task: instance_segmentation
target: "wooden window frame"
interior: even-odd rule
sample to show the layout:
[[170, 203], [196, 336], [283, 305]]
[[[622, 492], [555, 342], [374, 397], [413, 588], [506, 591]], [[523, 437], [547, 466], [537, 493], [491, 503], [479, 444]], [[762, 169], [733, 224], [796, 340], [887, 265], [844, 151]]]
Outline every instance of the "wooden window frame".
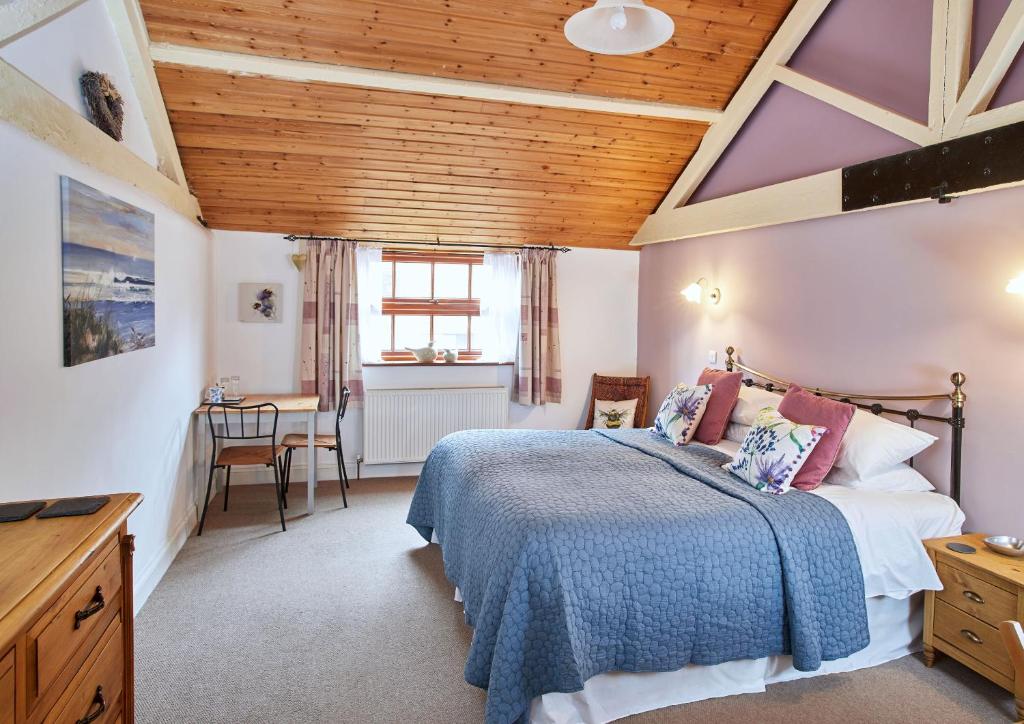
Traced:
[[[429, 320], [429, 338], [434, 339], [434, 318], [440, 316], [456, 316], [472, 318], [480, 316], [480, 299], [473, 297], [474, 272], [478, 270], [483, 261], [483, 254], [400, 251], [385, 250], [382, 255], [382, 262], [393, 262], [391, 289], [393, 295], [396, 288], [396, 263], [429, 263], [431, 267], [431, 291], [435, 283], [435, 269], [437, 264], [452, 264], [469, 266], [469, 297], [463, 298], [383, 297], [382, 313], [390, 322], [390, 348], [381, 351], [381, 359], [386, 362], [403, 362], [416, 361], [409, 351], [395, 349], [395, 316], [427, 316]], [[474, 361], [481, 359], [482, 350], [473, 348], [473, 323], [467, 319], [467, 349], [459, 349], [459, 359]]]

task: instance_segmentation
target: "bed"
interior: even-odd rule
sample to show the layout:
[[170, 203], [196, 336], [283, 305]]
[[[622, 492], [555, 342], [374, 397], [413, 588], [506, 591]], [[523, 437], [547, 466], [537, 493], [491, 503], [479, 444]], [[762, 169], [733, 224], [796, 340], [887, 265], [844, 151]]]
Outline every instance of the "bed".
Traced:
[[[454, 585], [474, 634], [465, 670], [467, 682], [488, 690], [487, 722], [548, 722], [609, 721], [641, 711], [716, 696], [762, 690], [767, 683], [876, 665], [913, 651], [920, 637], [919, 591], [941, 587], [919, 540], [958, 533], [964, 517], [954, 499], [934, 493], [882, 493], [825, 486], [814, 493], [765, 495], [720, 469], [731, 453], [729, 444], [676, 446], [643, 430], [591, 431], [467, 431], [444, 438], [428, 457], [407, 518], [425, 539], [441, 545], [446, 575]], [[877, 403], [857, 403], [880, 413], [900, 413], [913, 423], [925, 417], [917, 410], [892, 410]], [[745, 382], [784, 391], [785, 382], [758, 373]], [[868, 399], [834, 392], [841, 399]]]

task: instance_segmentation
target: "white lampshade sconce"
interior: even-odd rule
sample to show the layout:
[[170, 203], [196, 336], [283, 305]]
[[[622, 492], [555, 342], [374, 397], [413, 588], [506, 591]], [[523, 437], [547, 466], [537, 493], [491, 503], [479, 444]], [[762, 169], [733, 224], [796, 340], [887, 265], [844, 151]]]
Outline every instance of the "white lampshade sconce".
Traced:
[[1007, 293], [1019, 295], [1024, 295], [1024, 271], [1009, 281], [1005, 289]]
[[564, 26], [564, 33], [569, 42], [580, 49], [597, 54], [620, 55], [639, 53], [659, 47], [671, 39], [675, 29], [674, 22], [666, 13], [644, 4], [643, 0], [597, 0], [593, 6], [580, 11], [571, 16]]
[[681, 290], [681, 294], [688, 302], [699, 304], [706, 302], [713, 305], [717, 305], [721, 299], [721, 291], [718, 287], [710, 288], [707, 279], [702, 277]]

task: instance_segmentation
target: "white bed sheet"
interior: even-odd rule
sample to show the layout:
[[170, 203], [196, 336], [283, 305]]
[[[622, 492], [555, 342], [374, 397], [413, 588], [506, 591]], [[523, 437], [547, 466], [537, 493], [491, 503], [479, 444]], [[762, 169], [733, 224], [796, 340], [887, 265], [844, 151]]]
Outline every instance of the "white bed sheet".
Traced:
[[[943, 587], [920, 541], [929, 538], [959, 535], [966, 516], [950, 497], [934, 492], [890, 492], [861, 490], [826, 484], [811, 492], [831, 502], [843, 514], [851, 530], [864, 572], [866, 597], [887, 596], [901, 599], [921, 590], [939, 590]], [[740, 444], [724, 440], [713, 448], [733, 456]]]
[[815, 672], [799, 672], [792, 667], [792, 658], [788, 656], [767, 657], [762, 659], [733, 661], [713, 666], [688, 666], [673, 672], [641, 673], [610, 672], [590, 678], [580, 692], [546, 694], [533, 700], [530, 715], [530, 724], [602, 724], [646, 711], [713, 698], [739, 694], [763, 692], [767, 684], [873, 667], [920, 650], [923, 612], [923, 593], [903, 599], [880, 597], [867, 599], [867, 607], [871, 642], [868, 647], [844, 659], [825, 663]]
[[[610, 672], [590, 678], [581, 692], [547, 694], [532, 701], [530, 721], [536, 724], [604, 723], [653, 709], [735, 694], [763, 692], [767, 684], [876, 666], [921, 649], [923, 590], [940, 590], [942, 586], [921, 543], [922, 539], [960, 534], [965, 515], [951, 498], [934, 492], [886, 492], [859, 490], [826, 484], [813, 492], [835, 505], [849, 524], [864, 572], [867, 610], [871, 637], [870, 646], [844, 659], [825, 663], [815, 672], [800, 672], [794, 669], [789, 655], [728, 662], [713, 666], [688, 666], [673, 672], [643, 673]], [[740, 444], [726, 440], [713, 447], [733, 456]], [[455, 589], [456, 601], [461, 601], [461, 593]]]

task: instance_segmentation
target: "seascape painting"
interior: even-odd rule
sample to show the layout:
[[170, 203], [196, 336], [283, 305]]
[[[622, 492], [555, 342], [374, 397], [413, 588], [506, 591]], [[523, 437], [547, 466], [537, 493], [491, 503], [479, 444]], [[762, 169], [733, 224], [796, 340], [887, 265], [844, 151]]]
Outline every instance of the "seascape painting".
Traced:
[[62, 217], [64, 363], [67, 367], [155, 345], [155, 267], [154, 218], [152, 214], [67, 177], [61, 176]]

